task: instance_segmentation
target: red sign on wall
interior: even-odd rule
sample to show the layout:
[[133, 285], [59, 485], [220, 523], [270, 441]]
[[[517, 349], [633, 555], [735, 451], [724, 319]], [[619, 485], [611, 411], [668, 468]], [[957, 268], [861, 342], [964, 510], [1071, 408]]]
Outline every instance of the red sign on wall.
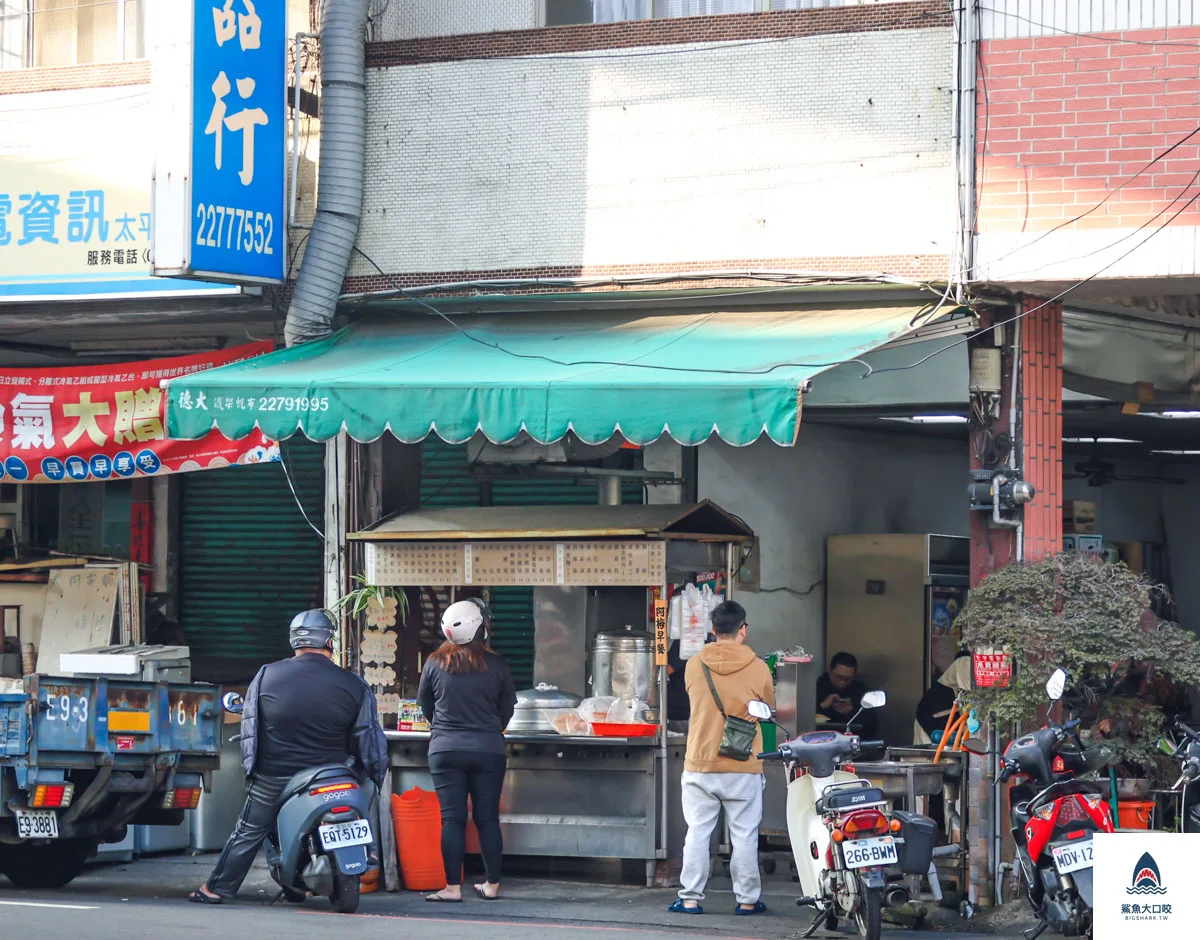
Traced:
[[195, 355], [121, 364], [75, 368], [0, 370], [0, 479], [22, 482], [49, 483], [130, 478], [278, 460], [278, 446], [257, 433], [235, 443], [216, 431], [197, 441], [175, 441], [166, 439], [162, 380], [198, 372], [271, 352], [273, 343], [266, 341]]
[[1012, 677], [1012, 657], [1010, 653], [993, 651], [981, 652], [977, 651], [973, 655], [973, 661], [974, 683], [977, 688], [1008, 688]]

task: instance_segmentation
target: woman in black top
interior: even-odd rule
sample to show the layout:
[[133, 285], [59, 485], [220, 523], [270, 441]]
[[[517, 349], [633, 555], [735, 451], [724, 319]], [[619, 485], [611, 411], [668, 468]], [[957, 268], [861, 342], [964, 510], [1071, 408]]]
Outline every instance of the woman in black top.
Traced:
[[429, 657], [421, 674], [417, 698], [430, 725], [429, 766], [439, 800], [442, 819], [441, 845], [447, 885], [443, 890], [425, 897], [428, 902], [460, 903], [468, 793], [471, 799], [472, 813], [478, 832], [487, 880], [473, 887], [480, 899], [491, 900], [498, 896], [502, 853], [499, 807], [506, 766], [506, 749], [503, 732], [513, 715], [516, 699], [511, 673], [506, 663], [486, 645], [491, 613], [482, 601], [471, 599], [452, 604], [441, 618], [445, 642]]

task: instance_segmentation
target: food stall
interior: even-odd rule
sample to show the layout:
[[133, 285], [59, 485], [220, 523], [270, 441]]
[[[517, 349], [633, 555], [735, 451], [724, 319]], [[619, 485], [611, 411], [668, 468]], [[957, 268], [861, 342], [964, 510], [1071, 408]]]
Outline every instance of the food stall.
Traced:
[[[658, 861], [680, 855], [684, 833], [679, 790], [686, 740], [667, 729], [667, 605], [671, 587], [694, 580], [699, 573], [720, 571], [729, 585], [742, 548], [754, 535], [743, 522], [708, 501], [693, 505], [554, 506], [433, 509], [395, 515], [349, 537], [364, 545], [364, 574], [367, 584], [383, 587], [436, 587], [475, 594], [493, 587], [534, 587], [534, 688], [518, 692], [518, 708], [508, 731], [508, 768], [500, 812], [506, 852], [515, 855], [644, 860], [650, 884]], [[393, 788], [398, 793], [415, 786], [432, 789], [427, 767], [428, 730], [388, 730]], [[642, 725], [629, 728], [638, 735], [602, 736], [575, 714], [579, 701], [603, 694], [638, 704]]]

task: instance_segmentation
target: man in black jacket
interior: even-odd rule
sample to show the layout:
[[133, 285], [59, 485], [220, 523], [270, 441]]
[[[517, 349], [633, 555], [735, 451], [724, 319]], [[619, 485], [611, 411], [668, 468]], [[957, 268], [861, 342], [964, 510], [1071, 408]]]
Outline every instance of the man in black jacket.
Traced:
[[235, 896], [276, 819], [280, 797], [292, 775], [313, 767], [344, 763], [370, 778], [379, 788], [387, 768], [387, 744], [378, 719], [374, 694], [362, 679], [334, 664], [332, 657], [336, 625], [327, 611], [316, 609], [297, 614], [290, 626], [289, 641], [296, 654], [291, 658], [262, 667], [246, 692], [241, 722], [241, 746], [243, 766], [249, 782], [245, 805], [237, 824], [206, 883], [188, 897], [192, 902], [216, 904]]

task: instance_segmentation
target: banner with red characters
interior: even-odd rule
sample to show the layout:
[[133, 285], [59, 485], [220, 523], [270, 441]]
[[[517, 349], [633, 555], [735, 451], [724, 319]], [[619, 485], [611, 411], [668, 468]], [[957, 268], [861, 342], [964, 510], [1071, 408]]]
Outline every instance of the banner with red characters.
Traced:
[[215, 431], [196, 441], [168, 440], [165, 433], [163, 380], [210, 369], [271, 352], [273, 343], [266, 341], [201, 354], [121, 364], [74, 368], [0, 369], [0, 480], [18, 482], [49, 483], [96, 481], [149, 476], [279, 460], [279, 446], [258, 433], [234, 442]]

